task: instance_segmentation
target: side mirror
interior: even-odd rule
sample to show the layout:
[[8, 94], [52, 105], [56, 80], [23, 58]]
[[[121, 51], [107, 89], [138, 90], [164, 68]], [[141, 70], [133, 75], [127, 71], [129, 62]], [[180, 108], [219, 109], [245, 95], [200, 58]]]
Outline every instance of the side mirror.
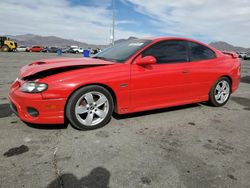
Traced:
[[143, 57], [139, 56], [135, 61], [135, 64], [138, 65], [145, 65], [156, 64], [157, 61], [155, 57], [151, 56], [147, 56]]

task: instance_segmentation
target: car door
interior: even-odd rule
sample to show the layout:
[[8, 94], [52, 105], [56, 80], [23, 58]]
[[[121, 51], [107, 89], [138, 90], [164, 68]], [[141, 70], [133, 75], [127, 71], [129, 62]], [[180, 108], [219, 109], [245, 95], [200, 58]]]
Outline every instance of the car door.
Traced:
[[219, 75], [218, 68], [219, 70], [220, 63], [218, 63], [218, 58], [217, 60], [216, 54], [213, 50], [201, 44], [199, 44], [195, 42], [190, 42], [189, 40], [188, 44], [189, 58], [190, 63], [189, 64], [189, 72], [190, 70], [189, 78], [189, 82], [191, 83], [189, 87], [192, 92], [191, 93], [195, 98], [196, 96], [196, 100], [206, 100], [208, 99], [208, 95], [212, 86]]
[[157, 108], [179, 104], [180, 104], [188, 100], [190, 96], [186, 94], [191, 92], [188, 87], [189, 83], [189, 71], [188, 69], [189, 67], [187, 45], [187, 41], [177, 40], [167, 40], [155, 44], [148, 48], [140, 54], [143, 57], [150, 55], [156, 57], [157, 63], [155, 64], [142, 66], [134, 64], [131, 65], [131, 111], [138, 111]]

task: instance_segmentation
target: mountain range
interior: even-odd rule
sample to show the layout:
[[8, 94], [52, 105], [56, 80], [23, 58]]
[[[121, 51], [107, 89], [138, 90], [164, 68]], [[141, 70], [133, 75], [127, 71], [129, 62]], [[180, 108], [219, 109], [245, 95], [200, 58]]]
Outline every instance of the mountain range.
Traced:
[[21, 45], [30, 47], [35, 45], [44, 46], [53, 46], [60, 47], [73, 46], [77, 46], [85, 48], [89, 47], [92, 48], [102, 48], [107, 46], [105, 45], [100, 45], [90, 44], [73, 40], [71, 39], [66, 39], [54, 36], [43, 36], [31, 34], [25, 34], [23, 35], [8, 35], [8, 37], [14, 40], [19, 46]]
[[218, 42], [212, 42], [208, 45], [214, 46], [213, 47], [223, 51], [227, 51], [240, 52], [246, 52], [250, 53], [250, 48], [246, 48], [237, 46], [234, 46], [225, 42], [221, 41], [216, 41]]
[[[62, 47], [75, 45], [73, 46], [79, 46], [85, 48], [89, 47], [92, 48], [104, 48], [108, 46], [109, 45], [102, 45], [90, 44], [73, 40], [69, 39], [64, 39], [59, 37], [53, 36], [43, 36], [31, 34], [26, 34], [22, 35], [8, 35], [8, 37], [15, 40], [18, 44], [19, 45], [31, 46], [35, 45], [48, 46], [55, 46]], [[250, 54], [250, 48], [246, 48], [235, 46], [223, 41], [215, 41], [217, 42], [212, 42], [208, 45], [210, 45], [220, 50], [228, 51], [241, 52], [249, 52]], [[135, 39], [137, 38], [132, 36], [126, 39], [120, 39], [114, 42], [117, 43], [122, 42], [128, 40]]]

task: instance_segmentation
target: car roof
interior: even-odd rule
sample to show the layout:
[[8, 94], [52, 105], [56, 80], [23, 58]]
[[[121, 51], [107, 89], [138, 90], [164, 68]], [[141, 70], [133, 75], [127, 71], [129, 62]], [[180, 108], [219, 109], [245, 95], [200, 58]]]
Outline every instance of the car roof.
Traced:
[[190, 38], [178, 37], [171, 36], [167, 37], [168, 36], [164, 37], [154, 37], [144, 38], [147, 39], [151, 40], [155, 42], [163, 40], [183, 40], [193, 42], [201, 43], [201, 42]]

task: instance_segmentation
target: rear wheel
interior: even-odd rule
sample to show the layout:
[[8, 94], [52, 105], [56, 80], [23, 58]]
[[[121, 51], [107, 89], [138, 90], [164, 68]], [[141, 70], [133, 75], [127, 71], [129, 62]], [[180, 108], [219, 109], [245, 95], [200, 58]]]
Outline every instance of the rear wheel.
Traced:
[[100, 86], [95, 85], [91, 86], [87, 86], [79, 89], [70, 97], [66, 109], [66, 116], [72, 125], [76, 128], [82, 130], [89, 130], [99, 128], [107, 124], [111, 118], [113, 111], [114, 107], [114, 103], [111, 95], [108, 90]]
[[212, 105], [217, 107], [225, 105], [229, 99], [231, 94], [231, 84], [230, 80], [226, 77], [222, 77], [215, 83], [210, 92], [209, 97], [211, 105]]

